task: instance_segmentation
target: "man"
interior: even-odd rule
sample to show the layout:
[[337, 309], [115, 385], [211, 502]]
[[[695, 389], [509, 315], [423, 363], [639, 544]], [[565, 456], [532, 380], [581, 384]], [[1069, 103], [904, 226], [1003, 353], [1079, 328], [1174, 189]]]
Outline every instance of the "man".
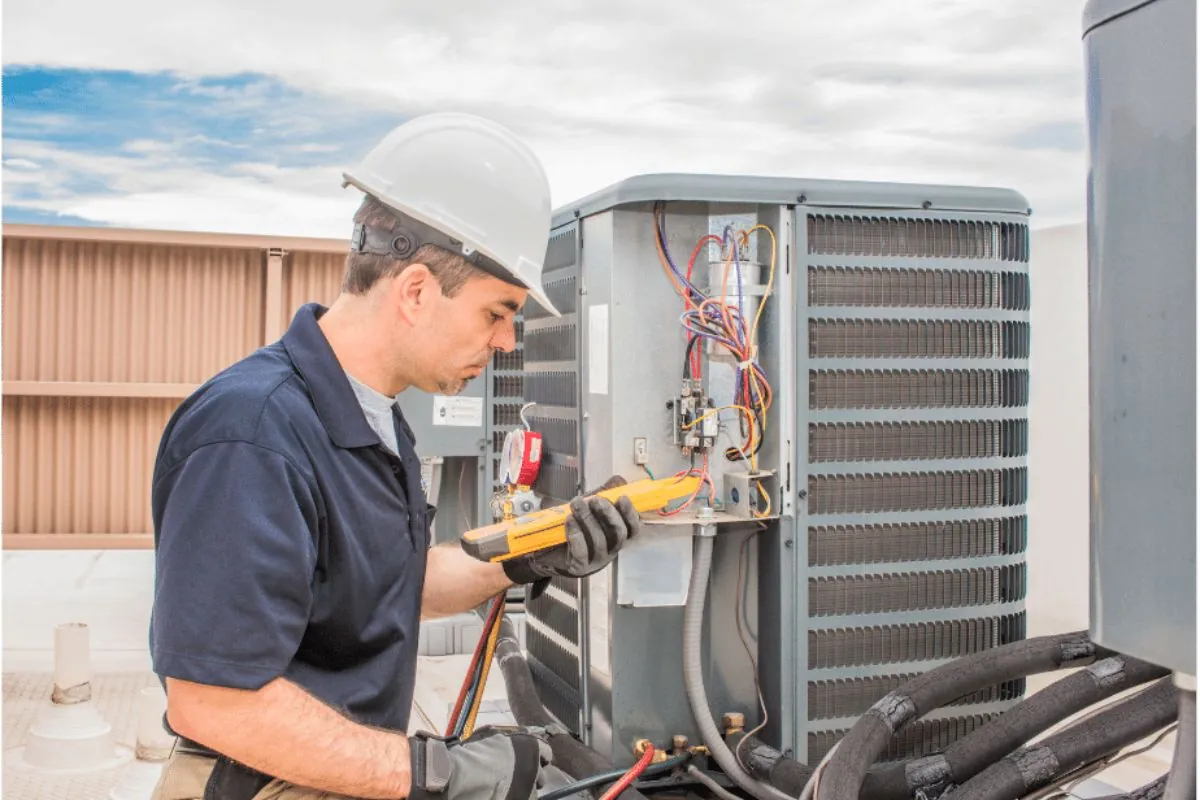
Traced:
[[215, 376], [182, 404], [162, 434], [152, 486], [157, 576], [151, 635], [152, 658], [168, 694], [167, 724], [180, 738], [155, 793], [157, 800], [344, 797], [467, 800], [527, 800], [535, 795], [548, 750], [536, 731], [485, 731], [461, 743], [406, 736], [414, 680], [419, 618], [464, 612], [513, 585], [558, 575], [578, 578], [603, 568], [640, 525], [629, 499], [573, 501], [568, 545], [500, 565], [475, 561], [456, 546], [429, 548], [429, 523], [434, 511], [424, 499], [412, 435], [393, 399], [406, 389], [453, 394], [482, 373], [494, 352], [515, 348], [514, 318], [529, 295], [557, 316], [539, 285], [550, 217], [548, 184], [537, 159], [511, 133], [491, 123], [462, 115], [431, 115], [398, 127], [345, 179], [368, 195], [358, 211], [341, 295], [327, 308], [303, 306], [282, 338]]

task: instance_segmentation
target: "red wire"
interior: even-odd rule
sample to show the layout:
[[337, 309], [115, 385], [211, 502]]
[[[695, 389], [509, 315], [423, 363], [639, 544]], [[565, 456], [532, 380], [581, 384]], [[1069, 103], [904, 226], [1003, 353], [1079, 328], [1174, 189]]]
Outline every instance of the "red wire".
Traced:
[[647, 742], [645, 751], [637, 762], [611, 787], [601, 796], [600, 800], [613, 800], [630, 786], [638, 778], [651, 762], [655, 752], [653, 745]]
[[447, 729], [444, 735], [448, 737], [453, 735], [456, 722], [459, 716], [466, 698], [469, 693], [477, 667], [484, 651], [489, 634], [496, 622], [499, 611], [504, 600], [504, 594], [497, 596], [494, 600], [482, 633], [467, 671], [455, 705], [450, 715]]

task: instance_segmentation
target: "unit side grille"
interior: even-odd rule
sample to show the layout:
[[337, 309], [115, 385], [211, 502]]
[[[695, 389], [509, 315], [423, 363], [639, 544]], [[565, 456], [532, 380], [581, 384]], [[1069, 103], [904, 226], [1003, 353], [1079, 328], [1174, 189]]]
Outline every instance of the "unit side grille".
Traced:
[[808, 302], [811, 307], [878, 307], [1026, 310], [1030, 308], [1029, 279], [1027, 273], [954, 270], [900, 269], [882, 267], [810, 267], [808, 274], [809, 293]]
[[918, 662], [957, 658], [1022, 639], [1026, 636], [1026, 620], [1024, 611], [1004, 616], [837, 629], [809, 630], [808, 635], [808, 667], [812, 669], [873, 666], [894, 663]]
[[528, 601], [527, 606], [534, 613], [538, 620], [568, 642], [574, 645], [579, 645], [578, 637], [579, 614], [577, 609], [561, 602], [552, 596], [543, 594]]
[[1023, 599], [1025, 594], [1025, 564], [1007, 566], [894, 574], [818, 577], [809, 579], [809, 614], [814, 617], [956, 608], [1004, 603]]
[[916, 523], [902, 523], [815, 527], [809, 529], [808, 557], [810, 566], [881, 563], [1002, 556], [1024, 553], [1027, 545], [1027, 519], [1023, 516], [990, 519]]
[[939, 258], [975, 260], [1027, 261], [1029, 252], [1028, 239], [1028, 226], [1023, 224], [957, 220], [915, 219], [849, 215], [812, 215], [807, 218], [808, 250], [810, 254], [873, 257]]
[[496, 403], [493, 407], [493, 424], [499, 426], [512, 427], [520, 424], [520, 415], [521, 403]]
[[[916, 720], [900, 730], [890, 742], [886, 751], [878, 761], [883, 762], [913, 759], [942, 752], [955, 741], [984, 726], [1000, 715], [985, 714], [929, 720]], [[809, 733], [807, 762], [816, 765], [848, 731], [840, 730]]]
[[814, 475], [809, 477], [809, 510], [810, 514], [869, 513], [926, 510], [942, 510], [1021, 505], [1026, 501], [1027, 485], [1027, 468], [936, 472], [854, 475]]
[[1028, 422], [1024, 420], [978, 420], [972, 421], [888, 422], [825, 424], [809, 424], [809, 458], [811, 462], [899, 461], [928, 459], [1005, 458], [1025, 456], [1028, 451]]
[[[550, 237], [544, 259], [543, 272], [548, 273], [575, 265], [578, 249], [577, 228], [571, 227]], [[548, 279], [543, 282], [548, 283]]]
[[525, 357], [527, 362], [570, 361], [576, 359], [577, 329], [573, 322], [529, 331], [524, 340]]
[[1009, 408], [1028, 405], [1029, 395], [1028, 370], [815, 370], [810, 373], [810, 409], [889, 409], [935, 407]]
[[524, 370], [524, 353], [522, 349], [516, 349], [509, 352], [497, 352], [494, 357], [493, 361], [494, 369], [502, 371], [513, 371], [518, 372]]
[[1013, 322], [966, 320], [822, 320], [809, 321], [809, 352], [811, 357], [876, 358], [970, 358], [1023, 359], [1029, 356], [1029, 324], [1024, 322]]
[[[897, 689], [921, 673], [911, 673], [871, 677], [812, 682], [808, 683], [808, 711], [810, 720], [834, 719], [862, 715], [888, 693]], [[947, 706], [963, 706], [1018, 699], [1025, 690], [1025, 680], [1017, 679], [981, 689], [956, 700]]]
[[530, 665], [536, 691], [544, 707], [556, 718], [571, 730], [577, 734], [581, 726], [580, 703], [579, 693], [568, 686], [555, 671], [535, 658], [530, 658]]
[[579, 493], [579, 473], [577, 468], [570, 466], [543, 461], [539, 475], [534, 485], [534, 490], [557, 503], [567, 503]]
[[[537, 404], [526, 415], [530, 428], [544, 436], [543, 462], [534, 489], [543, 499], [543, 507], [556, 502], [565, 502], [579, 493], [579, 469], [560, 460], [576, 460], [579, 453], [577, 421], [548, 419], [536, 413], [539, 406], [551, 406], [578, 411], [579, 330], [577, 323], [579, 276], [579, 225], [573, 225], [552, 234], [545, 254], [542, 286], [550, 301], [564, 317], [555, 320], [532, 298], [525, 304], [525, 317], [538, 323], [524, 335], [523, 359], [526, 399]], [[579, 581], [555, 578], [544, 592], [526, 591], [527, 647], [535, 688], [545, 708], [572, 731], [580, 734], [582, 722], [580, 690], [582, 669], [578, 655], [560, 646], [558, 639], [579, 647]], [[556, 362], [552, 372], [545, 369], [549, 362]]]
[[578, 456], [577, 438], [578, 434], [578, 426], [576, 420], [568, 420], [536, 417], [532, 411], [527, 416], [532, 430], [542, 435], [544, 447], [552, 453], [567, 456]]
[[528, 387], [527, 394], [528, 401], [541, 405], [565, 407], [574, 407], [577, 402], [577, 374], [573, 372], [532, 372], [526, 374], [525, 379]]
[[518, 375], [497, 375], [493, 377], [493, 396], [497, 398], [524, 398], [524, 380], [522, 376]]
[[579, 596], [579, 590], [580, 580], [578, 579], [556, 576], [550, 579], [549, 585], [564, 593], [569, 597], [577, 600]]

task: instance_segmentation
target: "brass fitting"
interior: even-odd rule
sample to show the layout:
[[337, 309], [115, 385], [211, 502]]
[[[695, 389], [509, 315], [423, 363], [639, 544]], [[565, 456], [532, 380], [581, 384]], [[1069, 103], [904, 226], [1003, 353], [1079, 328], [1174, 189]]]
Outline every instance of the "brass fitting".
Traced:
[[[635, 741], [633, 749], [635, 756], [640, 758], [646, 751], [647, 747], [651, 742], [647, 739], [643, 738]], [[656, 747], [650, 763], [659, 763], [668, 759], [668, 753], [663, 749]]]
[[723, 723], [725, 730], [725, 736], [730, 736], [734, 734], [743, 732], [745, 723], [744, 715], [740, 713], [735, 713], [731, 712], [723, 715]]
[[672, 741], [674, 751], [681, 753], [687, 749], [689, 744], [687, 736], [681, 735], [674, 735]]

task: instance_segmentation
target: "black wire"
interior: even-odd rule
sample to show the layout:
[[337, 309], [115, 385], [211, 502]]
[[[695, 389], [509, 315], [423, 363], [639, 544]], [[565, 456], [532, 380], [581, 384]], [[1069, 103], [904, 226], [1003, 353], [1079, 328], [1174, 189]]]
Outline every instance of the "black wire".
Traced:
[[[606, 784], [614, 783], [626, 774], [627, 769], [616, 769], [611, 771], [591, 776], [559, 788], [538, 795], [537, 800], [557, 800], [590, 789]], [[683, 764], [691, 757], [686, 753], [655, 764], [651, 764], [641, 773], [641, 777], [648, 777], [668, 772]]]
[[699, 335], [693, 335], [689, 340], [685, 353], [683, 373], [683, 379], [688, 380], [692, 378], [691, 369], [691, 357], [693, 350], [700, 339]]

